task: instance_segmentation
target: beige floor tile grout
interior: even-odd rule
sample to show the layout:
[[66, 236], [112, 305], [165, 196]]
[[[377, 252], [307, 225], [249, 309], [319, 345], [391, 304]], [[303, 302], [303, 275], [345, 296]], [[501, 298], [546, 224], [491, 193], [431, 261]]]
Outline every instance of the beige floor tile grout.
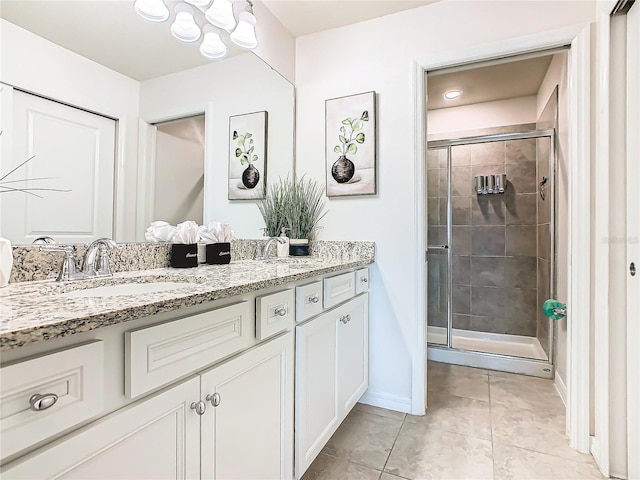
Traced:
[[[408, 413], [407, 415], [405, 412], [405, 415], [402, 421], [400, 428], [397, 433], [393, 443], [391, 449], [390, 449], [382, 469], [382, 473], [386, 472], [386, 467], [388, 463], [390, 457], [396, 444], [407, 418]], [[383, 475], [381, 474], [380, 478]]]

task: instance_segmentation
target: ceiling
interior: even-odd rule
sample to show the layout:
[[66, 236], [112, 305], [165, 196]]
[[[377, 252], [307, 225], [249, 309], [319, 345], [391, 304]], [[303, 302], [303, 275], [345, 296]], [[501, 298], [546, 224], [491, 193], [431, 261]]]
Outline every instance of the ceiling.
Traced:
[[[488, 66], [440, 74], [430, 74], [427, 81], [428, 95], [427, 110], [432, 110], [534, 95], [538, 92], [553, 56], [552, 54], [520, 60], [515, 60]], [[462, 95], [453, 100], [446, 100], [443, 96], [445, 92], [453, 89], [462, 90]]]
[[[0, 17], [6, 20], [133, 79], [141, 81], [212, 63], [200, 55], [196, 45], [177, 42], [171, 35], [167, 23], [156, 24], [144, 21], [135, 12], [132, 0], [0, 0]], [[301, 35], [365, 20], [432, 3], [434, 0], [294, 0], [266, 0], [265, 4], [292, 34]], [[229, 57], [247, 52], [226, 41]], [[164, 0], [172, 13], [179, 0]], [[236, 14], [244, 8], [244, 2], [238, 0], [235, 5]]]
[[439, 0], [263, 0], [264, 4], [293, 36], [297, 37], [317, 32], [347, 25], [434, 3]]

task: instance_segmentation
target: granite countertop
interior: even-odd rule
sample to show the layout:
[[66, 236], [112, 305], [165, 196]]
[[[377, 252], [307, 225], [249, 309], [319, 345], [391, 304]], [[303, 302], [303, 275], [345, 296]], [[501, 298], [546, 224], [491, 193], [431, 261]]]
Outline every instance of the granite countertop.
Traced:
[[[113, 277], [64, 283], [48, 280], [10, 284], [0, 290], [0, 351], [8, 350], [49, 339], [71, 335], [148, 316], [260, 290], [342, 270], [369, 265], [374, 261], [372, 257], [342, 258], [329, 258], [322, 256], [310, 256], [285, 259], [274, 259], [269, 261], [239, 260], [226, 265], [207, 265], [186, 269], [163, 268], [117, 273]], [[71, 298], [60, 295], [73, 291], [107, 285], [152, 282], [172, 282], [187, 283], [188, 287], [161, 292], [105, 297], [77, 297]]]

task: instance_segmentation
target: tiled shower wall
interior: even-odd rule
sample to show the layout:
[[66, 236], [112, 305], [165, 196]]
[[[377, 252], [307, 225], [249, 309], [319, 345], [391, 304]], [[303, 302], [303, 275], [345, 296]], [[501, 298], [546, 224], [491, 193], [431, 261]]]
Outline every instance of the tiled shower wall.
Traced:
[[[452, 147], [452, 265], [452, 293], [453, 327], [459, 329], [529, 336], [536, 336], [538, 295], [537, 288], [537, 224], [536, 139], [484, 143]], [[446, 148], [428, 151], [428, 205], [429, 245], [446, 244], [446, 219], [447, 181]], [[431, 255], [429, 261], [429, 325], [446, 326], [446, 257], [442, 255]], [[497, 174], [506, 172], [508, 182], [505, 195], [476, 195], [472, 187], [472, 178], [477, 175]]]

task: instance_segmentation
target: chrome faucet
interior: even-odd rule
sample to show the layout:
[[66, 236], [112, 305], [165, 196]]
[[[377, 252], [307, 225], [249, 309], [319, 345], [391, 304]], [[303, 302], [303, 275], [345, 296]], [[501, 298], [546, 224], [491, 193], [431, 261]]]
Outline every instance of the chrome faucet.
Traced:
[[40, 247], [41, 251], [65, 252], [65, 256], [62, 262], [59, 274], [56, 281], [71, 281], [85, 278], [83, 274], [77, 271], [77, 268], [74, 247], [69, 245], [44, 245]]
[[107, 238], [100, 238], [91, 243], [86, 249], [84, 256], [81, 270], [77, 271], [77, 266], [74, 247], [69, 245], [44, 245], [40, 247], [40, 251], [59, 251], [65, 254], [57, 280], [58, 281], [72, 281], [92, 278], [107, 277], [113, 275], [110, 268], [108, 251], [118, 246], [114, 241]]
[[259, 244], [256, 250], [255, 260], [269, 260], [269, 248], [274, 241], [276, 241], [281, 244], [286, 242], [285, 238], [279, 237], [270, 237], [265, 244], [262, 250]]
[[86, 278], [105, 277], [113, 275], [109, 263], [109, 249], [117, 248], [117, 244], [113, 240], [106, 238], [101, 238], [92, 242], [86, 249], [83, 261], [81, 272]]

